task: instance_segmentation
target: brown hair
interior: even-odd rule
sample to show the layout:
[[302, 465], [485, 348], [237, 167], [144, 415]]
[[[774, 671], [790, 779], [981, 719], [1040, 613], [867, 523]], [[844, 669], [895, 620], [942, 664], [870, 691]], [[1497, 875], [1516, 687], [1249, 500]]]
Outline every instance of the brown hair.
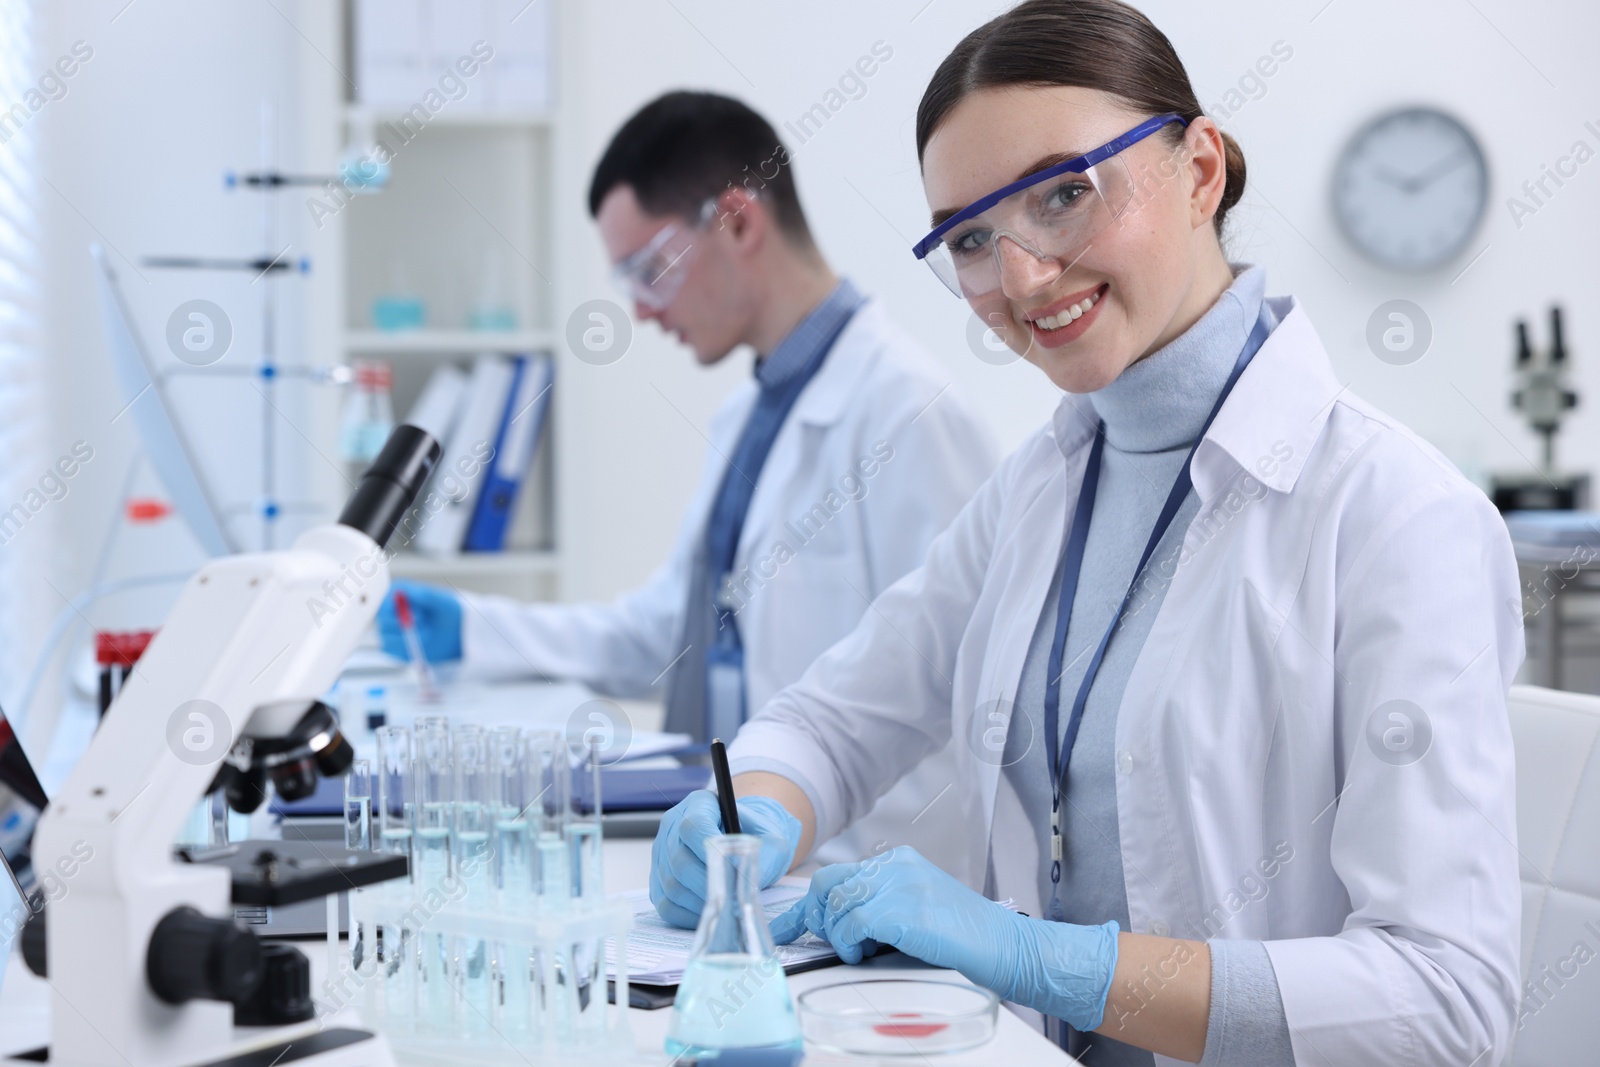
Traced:
[[[969, 33], [937, 68], [924, 94], [917, 113], [916, 134], [919, 161], [938, 126], [965, 96], [980, 89], [1019, 85], [1083, 87], [1103, 91], [1153, 115], [1173, 111], [1189, 121], [1204, 115], [1184, 67], [1169, 39], [1142, 13], [1120, 0], [1028, 0]], [[1213, 220], [1219, 234], [1226, 214], [1243, 196], [1247, 168], [1240, 145], [1223, 131], [1226, 176], [1223, 193]], [[1170, 124], [1161, 134], [1175, 145], [1184, 135], [1180, 128]]]

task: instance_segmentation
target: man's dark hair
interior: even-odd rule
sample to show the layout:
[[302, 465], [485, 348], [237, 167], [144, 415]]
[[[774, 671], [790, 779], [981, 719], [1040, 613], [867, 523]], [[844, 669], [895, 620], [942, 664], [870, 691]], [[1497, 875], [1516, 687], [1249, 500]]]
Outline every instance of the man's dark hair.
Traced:
[[590, 214], [596, 216], [605, 197], [619, 184], [631, 187], [642, 209], [653, 216], [675, 215], [695, 220], [705, 200], [739, 186], [760, 197], [790, 240], [808, 246], [812, 239], [799, 201], [787, 150], [770, 124], [744, 103], [722, 95], [705, 92], [677, 91], [665, 94], [640, 109], [616, 133], [595, 168], [588, 196]]

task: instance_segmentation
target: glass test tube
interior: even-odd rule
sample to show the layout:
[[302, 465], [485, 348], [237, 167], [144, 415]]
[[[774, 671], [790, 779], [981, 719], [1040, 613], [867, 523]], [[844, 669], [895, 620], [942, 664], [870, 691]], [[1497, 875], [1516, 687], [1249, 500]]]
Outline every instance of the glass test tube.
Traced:
[[604, 899], [603, 870], [601, 856], [602, 835], [601, 772], [601, 753], [599, 737], [588, 737], [585, 741], [582, 770], [586, 780], [590, 811], [586, 814], [573, 813], [566, 827], [566, 834], [571, 846], [572, 897], [582, 905], [597, 905]]
[[424, 889], [439, 889], [450, 872], [450, 835], [454, 818], [454, 766], [449, 728], [425, 719], [419, 719], [415, 741], [416, 837], [415, 845], [418, 886]]
[[[539, 909], [558, 912], [569, 908], [572, 885], [570, 847], [564, 831], [571, 818], [570, 767], [566, 735], [560, 732], [540, 731], [531, 734], [529, 745], [530, 774], [538, 819], [537, 841]], [[572, 1039], [572, 1021], [578, 1010], [578, 991], [570, 946], [565, 950], [545, 944], [534, 955], [536, 1024], [543, 1039], [560, 1043]]]
[[449, 718], [442, 715], [429, 715], [427, 716], [419, 716], [414, 720], [415, 732], [419, 738], [426, 733], [442, 733], [448, 736], [451, 726]]
[[[600, 738], [586, 737], [579, 770], [587, 784], [588, 812], [574, 811], [565, 831], [569, 843], [574, 906], [580, 908], [600, 907], [604, 899], [601, 847], [602, 843], [601, 760]], [[597, 1039], [606, 1014], [601, 1006], [605, 992], [605, 940], [590, 938], [572, 945], [570, 970], [582, 1004], [586, 990], [589, 1009], [575, 1012], [573, 1031], [578, 1040]]]
[[[345, 848], [353, 850], [370, 850], [372, 846], [371, 823], [372, 789], [372, 774], [370, 760], [353, 760], [344, 778]], [[342, 893], [349, 913], [348, 924], [352, 971], [360, 973], [372, 955], [368, 932], [360, 917], [360, 893]], [[337, 915], [334, 911], [330, 916], [330, 954], [337, 954]]]
[[[374, 887], [374, 898], [389, 902], [409, 899], [416, 872], [413, 848], [415, 821], [415, 769], [413, 740], [410, 728], [400, 725], [385, 725], [377, 731], [378, 759], [376, 779], [376, 801], [377, 841], [380, 851], [406, 856], [411, 867], [409, 880]], [[415, 1020], [417, 945], [413, 931], [392, 922], [378, 925], [375, 931], [375, 964], [380, 973], [379, 1010], [389, 1028], [402, 1033], [410, 1030]], [[404, 911], [400, 906], [389, 910]]]
[[487, 907], [492, 873], [489, 869], [489, 839], [493, 816], [488, 737], [481, 726], [463, 725], [456, 728], [453, 739], [454, 788], [453, 863], [468, 887], [468, 907]]
[[531, 788], [530, 764], [526, 739], [519, 727], [503, 725], [494, 731], [490, 742], [495, 811], [494, 882], [497, 906], [503, 911], [520, 911], [534, 892], [532, 828], [536, 823], [536, 813], [530, 811], [536, 791]]
[[[504, 726], [494, 729], [489, 745], [494, 784], [494, 882], [496, 910], [504, 914], [525, 914], [534, 900], [533, 841], [529, 808], [532, 802], [527, 742], [520, 727]], [[499, 987], [499, 1030], [515, 1043], [527, 1040], [533, 1023], [531, 975], [532, 945], [501, 941], [495, 945], [495, 974]]]
[[225, 791], [220, 789], [206, 797], [209, 818], [208, 833], [208, 844], [212, 847], [224, 847], [230, 844], [230, 810]]
[[539, 859], [538, 884], [541, 905], [548, 908], [564, 908], [571, 895], [572, 881], [565, 831], [572, 814], [568, 749], [565, 736], [559, 732], [538, 731], [530, 739], [529, 760], [536, 765], [534, 786], [539, 822], [536, 844]]
[[[377, 782], [377, 843], [381, 851], [411, 856], [414, 826], [414, 759], [411, 732], [406, 726], [386, 725], [377, 730], [378, 753]], [[412, 879], [416, 876], [413, 866]]]
[[373, 847], [371, 831], [372, 801], [372, 770], [370, 760], [356, 758], [351, 764], [344, 777], [345, 848], [353, 850], [369, 850]]
[[[448, 898], [451, 869], [451, 832], [454, 815], [454, 769], [450, 732], [438, 722], [419, 719], [415, 747], [416, 815], [415, 856], [417, 893], [425, 898]], [[419, 1010], [418, 1023], [427, 1033], [452, 1033], [454, 997], [450, 989], [450, 940], [435, 932], [420, 931]]]
[[[490, 770], [489, 739], [482, 726], [460, 725], [454, 731], [453, 752], [455, 773], [454, 850], [453, 861], [457, 882], [466, 889], [461, 904], [467, 909], [488, 916], [493, 897], [490, 840], [494, 809]], [[472, 1034], [488, 1033], [492, 1026], [491, 972], [487, 939], [456, 937], [453, 949], [454, 978], [462, 994], [460, 1015], [465, 1031]]]

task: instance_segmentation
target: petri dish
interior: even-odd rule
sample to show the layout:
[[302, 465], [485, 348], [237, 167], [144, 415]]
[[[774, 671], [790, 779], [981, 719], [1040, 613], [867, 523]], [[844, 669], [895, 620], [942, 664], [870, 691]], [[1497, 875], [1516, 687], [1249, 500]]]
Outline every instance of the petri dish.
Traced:
[[999, 1001], [994, 992], [964, 983], [927, 979], [881, 979], [834, 983], [806, 991], [796, 998], [805, 1044], [818, 1050], [850, 1055], [915, 1056], [966, 1051], [982, 1045], [994, 1038]]

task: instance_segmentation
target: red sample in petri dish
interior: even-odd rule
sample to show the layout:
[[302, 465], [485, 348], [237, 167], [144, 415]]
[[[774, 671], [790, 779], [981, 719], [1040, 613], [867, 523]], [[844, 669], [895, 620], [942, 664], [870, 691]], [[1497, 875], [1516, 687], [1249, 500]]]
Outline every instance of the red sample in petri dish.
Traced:
[[924, 1020], [922, 1021], [898, 1021], [881, 1023], [872, 1027], [875, 1032], [884, 1036], [908, 1038], [926, 1038], [946, 1029], [950, 1025], [946, 1022], [927, 1021], [918, 1013], [892, 1013], [890, 1018], [897, 1020]]

